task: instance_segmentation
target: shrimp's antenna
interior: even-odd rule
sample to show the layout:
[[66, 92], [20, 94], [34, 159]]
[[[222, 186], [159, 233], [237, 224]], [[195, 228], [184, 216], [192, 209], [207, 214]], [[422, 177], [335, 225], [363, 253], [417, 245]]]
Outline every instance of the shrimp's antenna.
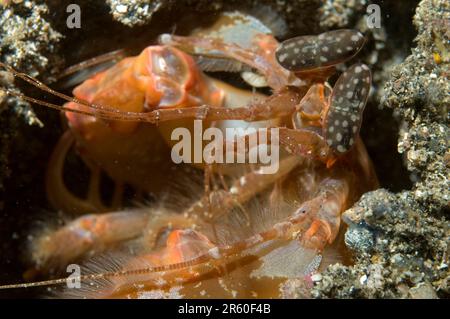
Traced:
[[119, 277], [137, 275], [142, 275], [169, 271], [173, 271], [195, 266], [209, 261], [211, 258], [209, 253], [198, 256], [199, 257], [187, 261], [176, 263], [153, 267], [149, 267], [136, 269], [113, 272], [108, 272], [77, 276], [72, 276], [65, 278], [25, 283], [14, 284], [0, 285], [0, 290], [12, 289], [27, 288], [46, 286], [64, 284], [70, 280], [71, 282], [75, 280], [86, 281]]
[[58, 74], [57, 80], [80, 71], [84, 69], [99, 65], [100, 64], [108, 62], [118, 62], [126, 57], [126, 53], [125, 49], [119, 49], [114, 51], [103, 54], [76, 64], [71, 66], [67, 68], [59, 75]]
[[[62, 99], [68, 102], [72, 102], [91, 108], [117, 113], [121, 113], [120, 110], [105, 106], [97, 104], [90, 103], [84, 100], [69, 96], [54, 90], [49, 87], [40, 81], [32, 77], [25, 73], [21, 73], [10, 66], [0, 62], [0, 67], [4, 68], [14, 76], [19, 78], [32, 85], [38, 88]], [[25, 98], [25, 96], [11, 91], [7, 89], [3, 89], [7, 95], [14, 95], [21, 98]], [[66, 108], [59, 106], [58, 109], [63, 110]], [[42, 105], [42, 103], [36, 103]]]

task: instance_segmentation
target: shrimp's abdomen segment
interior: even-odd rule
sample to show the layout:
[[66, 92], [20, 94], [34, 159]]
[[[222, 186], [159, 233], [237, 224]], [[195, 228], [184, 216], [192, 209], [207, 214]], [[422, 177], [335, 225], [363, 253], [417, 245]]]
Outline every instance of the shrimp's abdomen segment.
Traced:
[[345, 153], [351, 149], [355, 142], [358, 135], [362, 121], [362, 115], [369, 93], [371, 82], [371, 74], [369, 69], [365, 64], [359, 63], [352, 66], [339, 77], [334, 87], [329, 108], [325, 118], [323, 129], [323, 134], [328, 144], [336, 153], [341, 154]]
[[343, 29], [323, 33], [319, 35], [294, 37], [281, 43], [276, 52], [276, 57], [280, 65], [286, 69], [295, 72], [299, 72], [310, 71], [316, 69], [329, 67], [343, 62], [351, 58], [357, 54], [363, 46], [365, 42], [365, 36], [357, 30]]

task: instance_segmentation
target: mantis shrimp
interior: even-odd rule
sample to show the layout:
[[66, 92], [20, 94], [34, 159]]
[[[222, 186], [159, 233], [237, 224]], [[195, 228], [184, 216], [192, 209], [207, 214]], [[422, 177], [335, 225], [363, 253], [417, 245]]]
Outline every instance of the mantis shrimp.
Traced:
[[[5, 89], [6, 94], [15, 95], [31, 102], [64, 111], [71, 130], [64, 134], [50, 163], [48, 183], [50, 189], [61, 189], [63, 196], [49, 196], [57, 208], [86, 214], [43, 237], [36, 244], [35, 253], [43, 268], [53, 265], [65, 265], [91, 251], [103, 251], [121, 242], [131, 242], [137, 254], [116, 252], [94, 258], [78, 278], [83, 283], [80, 289], [65, 289], [61, 296], [110, 298], [123, 297], [146, 298], [177, 297], [278, 297], [280, 286], [288, 279], [308, 276], [317, 270], [326, 247], [334, 242], [340, 228], [340, 214], [348, 208], [365, 192], [377, 187], [377, 179], [359, 133], [363, 113], [371, 83], [370, 69], [362, 63], [356, 63], [342, 73], [332, 89], [327, 81], [335, 72], [335, 66], [353, 58], [364, 45], [365, 37], [356, 30], [337, 30], [315, 35], [295, 37], [279, 43], [271, 33], [260, 27], [254, 27], [243, 40], [230, 41], [226, 36], [236, 31], [237, 23], [222, 29], [226, 32], [219, 35], [203, 31], [187, 36], [162, 34], [157, 45], [147, 47], [139, 56], [126, 58], [76, 87], [73, 98], [57, 92], [40, 82], [5, 65], [1, 65], [16, 76], [67, 101], [62, 107]], [[167, 162], [168, 146], [174, 146], [169, 136], [175, 127], [184, 126], [192, 130], [193, 120], [200, 120], [208, 127], [225, 128], [229, 124], [277, 128], [277, 136], [270, 135], [258, 148], [279, 142], [280, 159], [278, 172], [268, 174], [263, 166], [247, 167], [237, 173], [234, 164], [215, 163], [205, 183], [216, 173], [222, 177], [222, 187], [208, 188], [204, 195], [174, 209], [159, 207], [126, 209], [100, 214], [88, 214], [99, 210], [108, 211], [94, 194], [84, 201], [67, 193], [60, 179], [64, 156], [75, 141], [87, 163], [91, 160], [108, 173], [120, 185], [126, 182], [148, 193], [159, 179], [175, 178], [169, 165], [155, 167], [156, 163]], [[206, 75], [200, 68], [200, 63], [222, 70], [233, 64], [246, 80], [258, 86], [269, 86], [272, 91], [270, 96], [239, 89]], [[0, 289], [62, 284], [66, 278], [39, 282], [0, 286]], [[222, 67], [217, 61], [226, 62]]]

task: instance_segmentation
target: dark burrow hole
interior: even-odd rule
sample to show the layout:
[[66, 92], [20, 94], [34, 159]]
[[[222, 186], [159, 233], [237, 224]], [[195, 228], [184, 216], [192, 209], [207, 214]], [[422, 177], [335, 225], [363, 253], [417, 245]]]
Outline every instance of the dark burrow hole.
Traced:
[[[0, 283], [23, 282], [23, 272], [27, 269], [27, 244], [39, 222], [56, 216], [47, 202], [44, 184], [47, 160], [58, 138], [63, 131], [59, 112], [35, 107], [37, 115], [45, 124], [45, 128], [30, 127], [21, 122], [17, 128], [18, 134], [13, 145], [11, 164], [12, 177], [6, 182], [5, 202], [0, 219], [2, 257], [0, 268]], [[155, 35], [173, 30], [170, 22], [182, 17], [182, 12], [168, 15], [164, 12], [155, 15], [152, 24], [156, 28], [145, 26], [131, 29], [113, 21], [103, 5], [95, 9], [90, 8], [90, 13], [95, 19], [90, 22], [86, 18], [87, 24], [81, 31], [68, 31], [62, 47], [66, 60], [66, 65], [71, 65], [93, 56], [130, 45], [135, 53], [154, 41]], [[408, 172], [404, 166], [401, 156], [397, 151], [398, 129], [399, 124], [394, 119], [390, 110], [384, 109], [380, 110], [377, 104], [372, 101], [366, 107], [361, 133], [380, 180], [380, 185], [394, 192], [412, 187]], [[404, 12], [400, 10], [391, 13], [386, 20], [387, 31], [392, 32], [388, 37], [388, 41], [392, 38], [401, 39], [405, 56], [409, 54], [412, 39], [415, 33], [411, 22], [412, 12]], [[68, 164], [72, 169], [64, 176], [67, 184], [86, 185], [90, 173], [79, 159], [72, 155]], [[0, 291], [0, 296], [5, 298], [24, 297], [31, 297], [45, 290], [21, 289], [8, 291]], [[113, 183], [107, 178], [103, 178], [102, 192], [104, 199], [109, 200]], [[246, 87], [239, 77], [221, 73], [220, 78], [238, 86]], [[61, 102], [35, 90], [28, 90], [29, 95], [57, 103]], [[407, 36], [401, 34], [393, 21], [394, 17], [397, 22], [400, 16], [402, 25], [409, 25]], [[78, 195], [83, 196], [86, 189], [82, 186], [72, 188]], [[59, 8], [53, 17], [66, 16]], [[179, 25], [177, 29], [187, 33], [188, 28], [183, 29]], [[132, 191], [128, 190], [130, 200], [132, 204]], [[394, 5], [390, 4], [392, 10], [396, 10]], [[56, 24], [61, 27], [61, 20]]]

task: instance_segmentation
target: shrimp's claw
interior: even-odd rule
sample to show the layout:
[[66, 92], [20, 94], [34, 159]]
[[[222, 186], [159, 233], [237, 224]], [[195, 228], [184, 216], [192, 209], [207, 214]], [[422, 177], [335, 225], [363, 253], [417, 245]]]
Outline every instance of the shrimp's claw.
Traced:
[[348, 152], [354, 144], [359, 134], [360, 127], [362, 122], [362, 114], [368, 98], [371, 82], [371, 74], [367, 65], [359, 63], [352, 66], [339, 77], [333, 89], [330, 105], [324, 119], [323, 131], [323, 135], [327, 143], [334, 152], [340, 155]]
[[280, 143], [288, 153], [318, 160], [324, 163], [327, 163], [336, 157], [321, 135], [314, 131], [306, 129], [300, 129], [279, 128], [279, 141]]
[[306, 231], [300, 235], [299, 239], [303, 246], [320, 250], [324, 248], [326, 244], [333, 242], [339, 230], [340, 220], [340, 214], [345, 208], [349, 190], [347, 182], [339, 179], [326, 179], [320, 184], [318, 194], [312, 199], [304, 203], [298, 211], [307, 213], [311, 221]]
[[286, 69], [295, 72], [303, 72], [331, 67], [337, 64], [347, 61], [358, 53], [364, 45], [365, 41], [364, 35], [357, 30], [345, 29], [330, 31], [317, 35], [312, 35], [295, 37], [287, 40], [281, 43], [276, 52], [276, 57], [279, 64]]
[[60, 268], [90, 252], [98, 252], [106, 249], [124, 241], [137, 237], [141, 234], [147, 225], [148, 215], [145, 211], [137, 210], [121, 211], [112, 213], [85, 215], [72, 221], [63, 227], [55, 231], [45, 233], [38, 237], [33, 247], [33, 258], [39, 266], [40, 269], [56, 268]]

